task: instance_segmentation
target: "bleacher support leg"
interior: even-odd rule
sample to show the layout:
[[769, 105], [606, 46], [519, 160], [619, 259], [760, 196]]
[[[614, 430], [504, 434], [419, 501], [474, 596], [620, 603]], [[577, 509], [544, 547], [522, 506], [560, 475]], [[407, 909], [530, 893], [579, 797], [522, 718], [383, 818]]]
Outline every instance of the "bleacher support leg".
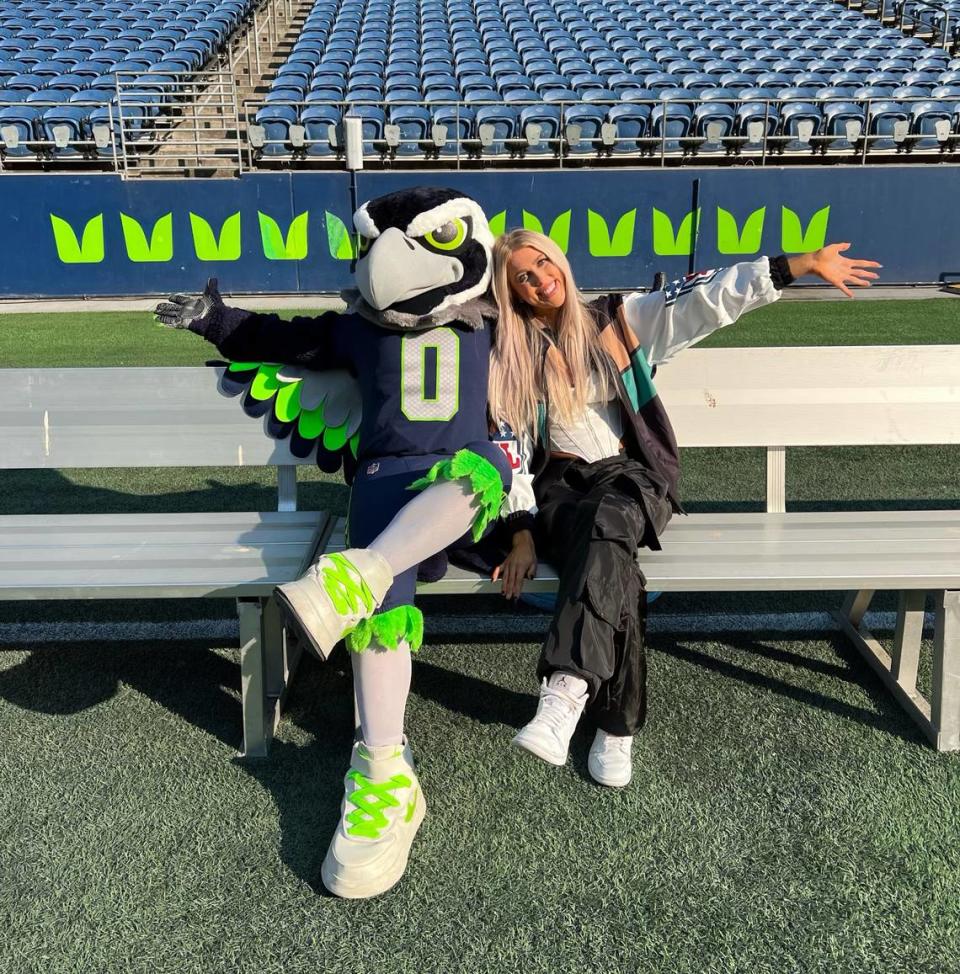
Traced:
[[937, 749], [943, 751], [960, 751], [960, 591], [945, 591], [937, 593], [935, 613], [933, 677], [932, 681], [931, 720], [936, 736]]
[[240, 657], [243, 730], [243, 749], [240, 755], [245, 758], [266, 757], [273, 728], [272, 719], [268, 719], [267, 706], [262, 599], [237, 599], [240, 634]]

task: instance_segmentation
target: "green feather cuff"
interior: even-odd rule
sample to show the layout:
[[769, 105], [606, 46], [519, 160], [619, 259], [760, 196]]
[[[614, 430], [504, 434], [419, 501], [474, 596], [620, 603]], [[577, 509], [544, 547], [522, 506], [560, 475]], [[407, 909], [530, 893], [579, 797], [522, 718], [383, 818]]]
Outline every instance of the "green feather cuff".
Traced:
[[500, 514], [505, 498], [501, 476], [496, 467], [485, 457], [463, 448], [447, 460], [440, 461], [431, 468], [426, 475], [410, 485], [408, 490], [420, 490], [433, 484], [441, 477], [446, 480], [469, 478], [472, 489], [476, 495], [478, 510], [472, 525], [472, 536], [474, 541], [478, 541], [491, 521], [495, 520]]
[[413, 653], [421, 647], [423, 636], [423, 613], [413, 605], [402, 605], [363, 620], [346, 636], [346, 644], [352, 652], [364, 652], [373, 641], [381, 647], [396, 651], [401, 641], [406, 642]]

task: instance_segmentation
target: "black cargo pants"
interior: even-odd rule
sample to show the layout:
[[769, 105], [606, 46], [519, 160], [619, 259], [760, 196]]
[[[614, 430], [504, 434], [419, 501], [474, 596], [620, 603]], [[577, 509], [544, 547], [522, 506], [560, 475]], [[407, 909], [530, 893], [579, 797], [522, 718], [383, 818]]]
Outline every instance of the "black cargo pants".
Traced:
[[536, 537], [539, 553], [559, 570], [559, 586], [556, 610], [541, 655], [537, 672], [541, 679], [559, 670], [575, 674], [588, 682], [590, 698], [588, 709], [601, 729], [616, 736], [632, 735], [643, 726], [646, 716], [645, 581], [635, 559], [638, 546], [660, 547], [657, 537], [672, 515], [664, 484], [642, 464], [622, 455], [591, 463], [578, 460], [553, 459], [536, 483], [537, 502]]

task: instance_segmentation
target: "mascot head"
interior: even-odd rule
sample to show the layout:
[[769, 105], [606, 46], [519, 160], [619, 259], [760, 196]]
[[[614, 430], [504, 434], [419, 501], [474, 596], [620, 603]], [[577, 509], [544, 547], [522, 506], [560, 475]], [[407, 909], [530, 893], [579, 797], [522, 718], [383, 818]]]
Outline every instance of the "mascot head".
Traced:
[[417, 328], [421, 319], [436, 320], [447, 316], [453, 310], [485, 295], [490, 281], [493, 237], [483, 211], [476, 201], [452, 189], [417, 187], [393, 193], [365, 202], [354, 215], [354, 224], [361, 238], [355, 273], [356, 285], [366, 304], [393, 326]]

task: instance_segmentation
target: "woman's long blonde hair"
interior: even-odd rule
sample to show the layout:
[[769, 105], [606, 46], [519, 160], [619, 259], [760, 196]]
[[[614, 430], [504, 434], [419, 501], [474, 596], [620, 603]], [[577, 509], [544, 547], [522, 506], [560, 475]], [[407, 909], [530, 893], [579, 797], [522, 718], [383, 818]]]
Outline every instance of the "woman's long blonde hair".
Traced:
[[[494, 243], [492, 287], [499, 311], [490, 375], [489, 400], [491, 413], [495, 420], [505, 420], [518, 435], [525, 431], [538, 438], [537, 405], [545, 399], [549, 400], [551, 411], [568, 424], [584, 412], [591, 371], [595, 371], [604, 389], [609, 379], [609, 365], [597, 341], [598, 326], [590, 310], [577, 290], [569, 263], [560, 248], [547, 236], [530, 230], [518, 229], [502, 234]], [[510, 283], [508, 262], [512, 253], [526, 246], [541, 252], [562, 272], [565, 284], [565, 299], [552, 326], [537, 318], [537, 311], [517, 297]], [[546, 354], [548, 344], [553, 344], [560, 354]]]

